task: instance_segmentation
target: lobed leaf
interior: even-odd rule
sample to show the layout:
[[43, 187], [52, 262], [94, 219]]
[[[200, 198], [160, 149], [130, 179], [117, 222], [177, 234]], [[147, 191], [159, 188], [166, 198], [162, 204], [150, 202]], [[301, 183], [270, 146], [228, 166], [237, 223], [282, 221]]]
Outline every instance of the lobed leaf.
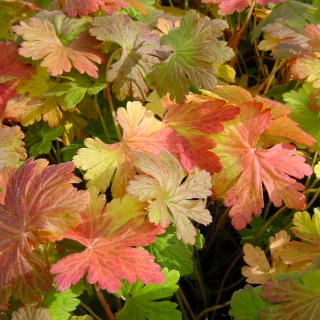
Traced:
[[129, 194], [139, 197], [139, 201], [150, 201], [148, 208], [150, 221], [165, 227], [169, 220], [169, 212], [171, 213], [177, 229], [177, 237], [187, 244], [195, 244], [196, 231], [189, 218], [197, 222], [206, 225], [213, 221], [209, 212], [205, 207], [204, 199], [211, 194], [210, 175], [207, 171], [194, 168], [182, 184], [182, 181], [185, 176], [184, 171], [175, 157], [164, 149], [159, 155], [153, 156], [139, 152], [134, 153], [135, 160], [134, 165], [146, 175], [138, 175], [131, 181], [126, 189]]
[[121, 15], [113, 16], [96, 17], [92, 22], [93, 27], [90, 29], [90, 33], [100, 40], [105, 41], [112, 41], [120, 45], [122, 49], [120, 59], [111, 65], [111, 69], [107, 71], [107, 82], [113, 82], [112, 89], [118, 99], [123, 100], [128, 96], [133, 96], [133, 98], [144, 101], [149, 90], [145, 78], [150, 72], [152, 66], [160, 61], [158, 53], [164, 50], [159, 44], [159, 40], [160, 36], [156, 33], [151, 31], [146, 24], [132, 20], [129, 16]]
[[[157, 91], [161, 97], [169, 93], [170, 99], [174, 100], [178, 103], [183, 103], [189, 93], [189, 88], [191, 84], [198, 88], [211, 89], [216, 85], [217, 81], [213, 74], [217, 71], [212, 63], [220, 64], [232, 58], [233, 52], [231, 48], [227, 47], [225, 41], [219, 41], [217, 38], [222, 35], [222, 30], [226, 28], [226, 22], [222, 20], [211, 20], [207, 17], [201, 18], [195, 11], [189, 10], [181, 20], [180, 26], [170, 30], [168, 34], [161, 37], [160, 43], [171, 47], [173, 52], [167, 59], [155, 65], [149, 76]], [[215, 52], [214, 56], [211, 52]]]
[[[17, 25], [11, 28], [15, 33], [22, 36], [24, 40], [21, 44], [19, 51], [19, 55], [36, 60], [43, 59], [40, 66], [47, 67], [49, 72], [52, 76], [56, 76], [71, 70], [72, 66], [82, 74], [86, 73], [94, 78], [98, 77], [98, 68], [95, 63], [102, 63], [104, 59], [103, 53], [93, 47], [101, 43], [91, 36], [87, 30], [83, 31], [72, 41], [64, 46], [62, 39], [72, 35], [80, 23], [80, 29], [88, 21], [84, 20], [72, 25], [72, 20], [59, 12], [54, 11], [39, 17], [36, 16], [29, 19], [28, 22], [20, 21], [20, 25]], [[63, 37], [61, 40], [58, 36]]]
[[180, 162], [184, 169], [189, 173], [196, 166], [211, 173], [219, 172], [222, 168], [219, 158], [212, 150], [216, 145], [215, 141], [208, 134], [221, 132], [224, 129], [223, 122], [234, 119], [236, 115], [240, 112], [239, 108], [230, 105], [226, 105], [224, 100], [206, 98], [203, 96], [188, 96], [186, 102], [181, 105], [172, 102], [164, 116], [164, 121], [183, 138], [188, 141], [188, 145], [183, 152], [179, 153]]
[[17, 164], [19, 160], [24, 160], [27, 156], [23, 141], [24, 135], [19, 126], [9, 127], [0, 125], [0, 170], [4, 169], [4, 168], [9, 166], [13, 166]]
[[22, 307], [12, 313], [12, 320], [52, 320], [50, 312], [48, 308], [41, 307], [40, 305], [26, 305]]
[[118, 122], [123, 129], [123, 138], [121, 142], [107, 145], [98, 138], [85, 140], [86, 147], [79, 150], [73, 161], [77, 167], [87, 171], [83, 177], [88, 181], [87, 186], [97, 186], [102, 193], [108, 188], [113, 177], [112, 190], [113, 197], [123, 196], [129, 180], [133, 179], [134, 173], [132, 156], [132, 152], [137, 150], [155, 155], [159, 153], [162, 149], [166, 149], [172, 152], [178, 153], [182, 151], [186, 143], [182, 138], [176, 136], [175, 132], [160, 121], [156, 119], [151, 111], [147, 111], [139, 102], [127, 102], [127, 109], [121, 108], [118, 109], [116, 118]]
[[264, 109], [262, 103], [252, 101], [243, 103], [240, 107], [241, 111], [240, 115], [225, 128], [225, 132], [215, 136], [217, 142], [216, 153], [220, 158], [224, 168], [221, 172], [214, 176], [212, 180], [214, 193], [214, 197], [218, 198], [225, 194], [225, 206], [232, 206], [229, 213], [234, 227], [239, 230], [244, 228], [251, 220], [251, 214], [259, 215], [264, 205], [263, 201], [262, 184], [266, 187], [271, 201], [278, 207], [282, 205], [283, 200], [288, 207], [299, 209], [304, 208], [305, 204], [305, 196], [299, 192], [305, 188], [302, 184], [297, 182], [292, 177], [300, 179], [304, 176], [312, 174], [310, 166], [304, 163], [305, 159], [301, 156], [295, 156], [296, 148], [292, 145], [279, 143], [268, 149], [263, 149], [263, 145], [259, 139], [262, 134], [272, 123], [272, 113], [270, 108]]
[[182, 319], [181, 311], [176, 310], [177, 304], [167, 301], [178, 288], [179, 272], [175, 270], [170, 271], [166, 268], [162, 269], [165, 279], [165, 283], [161, 284], [151, 284], [143, 286], [139, 281], [132, 286], [126, 296], [126, 301], [124, 306], [120, 311], [116, 313], [116, 320], [125, 320], [131, 318], [138, 320], [178, 320]]
[[57, 290], [62, 292], [77, 282], [86, 275], [87, 281], [92, 284], [97, 283], [102, 288], [114, 294], [121, 287], [120, 279], [124, 279], [133, 284], [138, 277], [143, 283], [163, 283], [164, 279], [159, 266], [152, 261], [154, 257], [142, 249], [135, 248], [139, 246], [146, 246], [156, 240], [156, 235], [165, 232], [160, 226], [156, 226], [145, 219], [144, 204], [129, 195], [125, 196], [121, 199], [115, 198], [105, 207], [105, 195], [98, 195], [98, 188], [90, 188], [91, 200], [88, 207], [82, 214], [82, 222], [77, 228], [68, 230], [64, 237], [81, 243], [85, 248], [84, 252], [71, 254], [59, 261], [51, 267], [51, 273], [56, 274], [54, 280], [57, 284]]
[[78, 191], [70, 184], [79, 181], [71, 172], [74, 168], [73, 163], [66, 163], [54, 166], [49, 166], [46, 160], [34, 161], [30, 158], [20, 167], [11, 171], [6, 180], [4, 203], [0, 206], [0, 276], [2, 283], [0, 290], [0, 305], [5, 307], [11, 294], [15, 299], [19, 299], [24, 303], [31, 303], [40, 302], [42, 295], [42, 291], [49, 291], [51, 287], [51, 277], [47, 265], [37, 258], [33, 251], [36, 244], [41, 243], [46, 239], [53, 241], [61, 238], [68, 227], [74, 227], [80, 222], [81, 218], [79, 214], [84, 208], [89, 199], [89, 194], [84, 191]]
[[315, 320], [319, 318], [320, 314], [320, 289], [319, 284], [320, 274], [320, 270], [315, 271], [307, 271], [304, 273], [293, 275], [290, 273], [283, 277], [277, 280], [269, 280], [262, 286], [263, 290], [261, 294], [262, 297], [273, 304], [272, 306], [262, 309], [259, 313], [259, 317], [263, 320], [272, 320], [281, 319], [285, 320], [298, 319], [306, 319]]

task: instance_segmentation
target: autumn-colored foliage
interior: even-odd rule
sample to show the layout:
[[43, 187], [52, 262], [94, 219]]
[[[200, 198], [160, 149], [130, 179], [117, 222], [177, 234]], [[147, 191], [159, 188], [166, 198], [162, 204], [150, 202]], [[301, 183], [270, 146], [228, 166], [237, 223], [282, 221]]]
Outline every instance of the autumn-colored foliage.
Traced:
[[201, 0], [179, 1], [129, 0], [0, 0], [0, 319], [84, 319], [138, 320], [223, 319], [227, 313], [234, 319], [320, 319], [319, 297], [320, 221], [319, 201], [320, 185], [320, 44], [320, 1], [284, 0]]

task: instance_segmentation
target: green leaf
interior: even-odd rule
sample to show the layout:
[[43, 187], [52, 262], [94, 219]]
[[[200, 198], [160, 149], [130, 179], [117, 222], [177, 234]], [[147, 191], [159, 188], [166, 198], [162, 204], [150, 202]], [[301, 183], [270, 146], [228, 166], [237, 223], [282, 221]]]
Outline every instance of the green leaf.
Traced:
[[80, 302], [80, 300], [76, 298], [79, 294], [74, 292], [80, 290], [77, 288], [75, 289], [71, 288], [65, 291], [61, 292], [57, 292], [54, 287], [52, 290], [44, 295], [44, 300], [41, 306], [47, 306], [51, 313], [51, 320], [68, 320], [70, 316], [70, 312], [76, 309], [76, 308]]
[[79, 74], [75, 72], [71, 72], [66, 76], [60, 77], [70, 81], [68, 81], [59, 83], [51, 87], [48, 91], [44, 93], [44, 96], [52, 96], [54, 95], [59, 96], [64, 95], [65, 106], [69, 109], [74, 108], [84, 97], [86, 93], [90, 95], [96, 94], [102, 90], [106, 87], [106, 82], [101, 71], [98, 79], [93, 78], [88, 76], [84, 74]]
[[31, 156], [36, 157], [41, 154], [49, 154], [52, 144], [52, 142], [62, 135], [63, 131], [63, 127], [60, 125], [55, 128], [50, 127], [47, 122], [41, 121], [40, 122], [36, 122], [32, 125], [28, 127], [28, 130], [25, 137], [26, 146], [30, 147], [29, 152]]
[[194, 250], [193, 246], [189, 245], [185, 245], [181, 240], [177, 239], [175, 228], [172, 226], [170, 226], [166, 229], [166, 233], [161, 235], [157, 237], [157, 241], [153, 243], [148, 246], [148, 251], [156, 257], [155, 262], [159, 264], [162, 267], [166, 267], [170, 270], [174, 269], [178, 270], [181, 276], [187, 275], [193, 272], [193, 262], [192, 258]]
[[317, 140], [316, 145], [320, 149], [320, 111], [315, 111], [310, 108], [311, 95], [317, 91], [317, 89], [313, 88], [311, 84], [305, 84], [297, 91], [293, 90], [284, 94], [283, 97], [286, 104], [292, 111], [292, 112], [289, 116], [291, 119], [298, 123], [300, 128], [311, 135]]
[[137, 320], [178, 320], [182, 319], [180, 311], [176, 310], [177, 304], [166, 300], [171, 297], [175, 291], [177, 291], [178, 287], [177, 283], [179, 279], [179, 272], [175, 270], [170, 271], [166, 268], [162, 270], [165, 276], [165, 283], [160, 285], [152, 284], [143, 286], [142, 282], [138, 281], [127, 289], [127, 295], [125, 304], [122, 310], [116, 314], [116, 320], [123, 320], [133, 319]]
[[233, 293], [231, 300], [231, 308], [229, 312], [230, 316], [235, 317], [232, 319], [238, 320], [242, 319], [251, 320], [261, 320], [258, 314], [261, 309], [266, 308], [272, 305], [272, 304], [265, 300], [261, 298], [262, 286], [253, 287], [250, 285], [246, 285], [244, 288]]
[[61, 149], [62, 157], [65, 162], [70, 161], [72, 161], [73, 157], [76, 155], [78, 150], [85, 147], [83, 140], [75, 140], [68, 146], [66, 146]]
[[201, 18], [195, 11], [189, 10], [181, 20], [180, 27], [171, 29], [168, 34], [163, 36], [160, 43], [171, 47], [173, 52], [167, 59], [155, 65], [153, 70], [149, 76], [158, 93], [161, 97], [170, 92], [170, 99], [175, 100], [179, 103], [184, 103], [191, 84], [196, 87], [210, 90], [216, 85], [217, 80], [213, 74], [217, 71], [213, 63], [221, 64], [231, 59], [234, 54], [231, 48], [226, 46], [226, 42], [217, 40], [222, 34], [222, 30], [227, 27], [226, 21], [217, 19], [211, 20], [207, 17]]
[[317, 178], [320, 179], [320, 160], [314, 167], [314, 172]]

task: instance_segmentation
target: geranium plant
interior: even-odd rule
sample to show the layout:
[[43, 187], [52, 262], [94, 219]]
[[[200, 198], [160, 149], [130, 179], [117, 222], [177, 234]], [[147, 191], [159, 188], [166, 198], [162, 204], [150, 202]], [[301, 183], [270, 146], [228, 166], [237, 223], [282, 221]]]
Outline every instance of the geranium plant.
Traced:
[[0, 201], [0, 319], [108, 319], [113, 320], [244, 319], [320, 319], [320, 231], [320, 157], [320, 1], [276, 0], [213, 0], [177, 1], [131, 0], [29, 0], [0, 0]]

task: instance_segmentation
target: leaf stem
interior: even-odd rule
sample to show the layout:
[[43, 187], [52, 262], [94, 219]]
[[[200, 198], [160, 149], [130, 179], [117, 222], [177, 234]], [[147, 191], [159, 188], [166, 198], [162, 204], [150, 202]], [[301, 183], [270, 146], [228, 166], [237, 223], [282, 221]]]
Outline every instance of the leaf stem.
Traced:
[[104, 320], [98, 316], [98, 315], [93, 312], [93, 310], [84, 303], [81, 301], [80, 300], [80, 305], [89, 313], [96, 319], [99, 320]]
[[110, 320], [115, 320], [115, 318], [109, 306], [104, 297], [98, 284], [96, 283], [95, 282], [94, 286], [96, 290], [98, 297], [103, 307], [106, 312], [109, 319]]
[[218, 309], [223, 308], [229, 305], [230, 305], [230, 301], [228, 301], [224, 303], [219, 305], [216, 305], [212, 307], [210, 307], [204, 310], [199, 314], [198, 315], [196, 318], [196, 320], [200, 320], [201, 319], [203, 315], [212, 311], [214, 311]]
[[175, 293], [175, 297], [178, 303], [180, 310], [182, 314], [182, 318], [185, 320], [189, 320], [189, 317], [188, 316], [182, 300], [181, 296], [178, 291], [176, 292]]
[[95, 108], [101, 122], [102, 126], [107, 138], [110, 139], [110, 136], [107, 129], [106, 124], [103, 117], [101, 112], [100, 107], [97, 100], [97, 94], [94, 95], [94, 100]]
[[[110, 89], [110, 83], [107, 83], [107, 86], [105, 91], [109, 106], [110, 110], [112, 115], [113, 121], [116, 131], [119, 141], [121, 141], [122, 137], [119, 126], [118, 122], [116, 120], [116, 114], [114, 106], [112, 100]], [[112, 63], [116, 55], [124, 49], [121, 48], [119, 48], [113, 52], [110, 57], [107, 64], [106, 69], [106, 73], [110, 70], [111, 66]]]
[[179, 285], [179, 287], [178, 292], [187, 310], [192, 318], [192, 319], [196, 319], [196, 317], [194, 313], [193, 312], [192, 308], [191, 308], [189, 303], [185, 296], [184, 292], [183, 291]]

